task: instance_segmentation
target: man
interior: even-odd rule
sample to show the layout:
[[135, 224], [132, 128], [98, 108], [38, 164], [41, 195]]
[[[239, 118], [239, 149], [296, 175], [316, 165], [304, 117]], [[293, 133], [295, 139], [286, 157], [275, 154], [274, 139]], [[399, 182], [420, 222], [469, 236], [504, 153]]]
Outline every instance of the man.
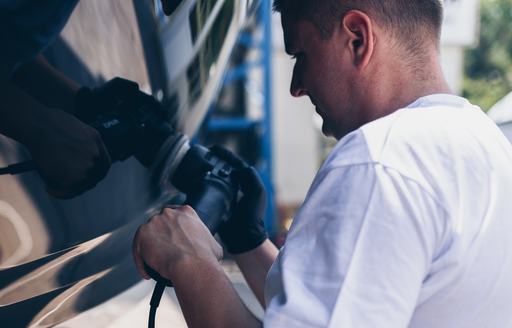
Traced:
[[[32, 157], [49, 193], [57, 198], [69, 198], [79, 195], [95, 186], [108, 172], [111, 162], [110, 156], [99, 134], [96, 130], [80, 121], [75, 115], [99, 112], [101, 107], [108, 107], [115, 99], [123, 88], [123, 82], [119, 80], [99, 90], [90, 90], [83, 88], [50, 65], [40, 53], [55, 39], [65, 25], [79, 0], [51, 0], [41, 1], [19, 0], [0, 0], [0, 42], [2, 46], [0, 53], [0, 133], [5, 135], [25, 145]], [[168, 0], [162, 0], [164, 10], [168, 15], [173, 8]]]
[[[442, 6], [438, 0], [275, 0], [275, 9], [281, 13], [286, 49], [296, 60], [291, 88], [292, 96], [309, 96], [323, 120], [323, 132], [338, 139], [338, 143], [319, 171], [291, 228], [285, 245], [279, 254], [267, 240], [234, 257], [255, 293], [265, 306], [264, 327], [508, 327], [512, 325], [512, 240], [507, 236], [512, 228], [512, 203], [507, 199], [512, 191], [512, 147], [498, 129], [479, 108], [462, 98], [452, 95], [443, 77], [439, 63], [439, 40], [442, 18]], [[222, 251], [189, 207], [167, 209], [139, 229], [134, 241], [134, 256], [139, 271], [144, 277], [143, 261], [174, 283], [186, 319], [191, 327], [256, 327], [262, 325], [243, 306], [217, 263]], [[232, 243], [233, 236], [254, 237], [254, 229], [240, 228], [220, 237]], [[254, 216], [235, 215], [227, 225], [243, 222], [254, 222]]]

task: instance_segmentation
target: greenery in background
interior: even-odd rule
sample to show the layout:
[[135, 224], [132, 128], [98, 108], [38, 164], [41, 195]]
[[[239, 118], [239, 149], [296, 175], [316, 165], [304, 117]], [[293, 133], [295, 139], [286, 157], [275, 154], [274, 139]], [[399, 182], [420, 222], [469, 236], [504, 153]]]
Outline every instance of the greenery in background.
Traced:
[[481, 19], [480, 38], [479, 45], [473, 49], [467, 50], [465, 58], [465, 75], [463, 89], [463, 95], [468, 98], [471, 102], [479, 105], [486, 111], [490, 109], [495, 103], [512, 91], [512, 0], [481, 0]]

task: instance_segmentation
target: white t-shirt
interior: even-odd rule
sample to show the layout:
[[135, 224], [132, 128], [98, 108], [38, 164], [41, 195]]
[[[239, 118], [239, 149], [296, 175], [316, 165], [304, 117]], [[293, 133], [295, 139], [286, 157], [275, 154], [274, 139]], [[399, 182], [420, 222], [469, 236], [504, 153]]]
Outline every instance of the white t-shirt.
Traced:
[[512, 327], [512, 147], [496, 126], [480, 109], [461, 98], [449, 95], [434, 95], [421, 98], [406, 108], [367, 124], [343, 138], [334, 149], [318, 173], [289, 233], [287, 240], [267, 278], [265, 327], [351, 327], [360, 328], [393, 327], [433, 328], [444, 327], [505, 328]]

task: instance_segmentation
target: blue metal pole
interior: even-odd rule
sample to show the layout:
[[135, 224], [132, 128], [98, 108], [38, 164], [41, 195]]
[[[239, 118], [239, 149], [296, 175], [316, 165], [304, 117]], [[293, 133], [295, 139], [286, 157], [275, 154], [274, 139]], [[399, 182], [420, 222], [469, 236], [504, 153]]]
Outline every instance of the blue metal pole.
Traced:
[[262, 144], [262, 152], [265, 159], [263, 170], [264, 175], [263, 178], [268, 194], [267, 205], [268, 203], [265, 219], [265, 224], [267, 229], [271, 235], [275, 232], [275, 223], [276, 213], [272, 172], [273, 165], [272, 146], [272, 29], [271, 31], [272, 0], [263, 0], [260, 9], [260, 18], [263, 25], [263, 44], [262, 42], [264, 81], [264, 128]]

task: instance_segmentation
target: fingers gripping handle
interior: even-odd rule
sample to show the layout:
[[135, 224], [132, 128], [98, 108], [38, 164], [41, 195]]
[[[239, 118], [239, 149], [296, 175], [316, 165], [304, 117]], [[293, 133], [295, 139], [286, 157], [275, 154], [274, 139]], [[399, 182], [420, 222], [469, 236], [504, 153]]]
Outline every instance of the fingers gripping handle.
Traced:
[[[210, 157], [209, 160], [211, 164], [208, 171], [204, 175], [203, 179], [190, 179], [190, 181], [198, 181], [185, 186], [183, 185], [181, 189], [186, 189], [187, 198], [185, 204], [190, 206], [194, 209], [201, 220], [213, 235], [217, 232], [222, 223], [226, 221], [230, 216], [233, 204], [238, 191], [238, 185], [233, 176], [233, 171], [229, 165], [218, 158], [214, 158]], [[153, 269], [146, 265], [146, 271], [151, 277], [157, 281], [161, 281], [168, 286], [172, 286], [171, 282], [163, 278]], [[197, 175], [198, 171], [193, 174]], [[187, 168], [187, 165], [182, 166]]]
[[[227, 220], [231, 214], [232, 208], [239, 189], [237, 179], [234, 178], [233, 167], [212, 152], [201, 146], [194, 146], [189, 151], [180, 164], [177, 170], [174, 174], [175, 178], [173, 184], [187, 195], [186, 204], [190, 206], [194, 209], [201, 220], [212, 234], [215, 234], [223, 222]], [[149, 320], [149, 327], [154, 327], [156, 311], [166, 285], [167, 286], [173, 286], [171, 281], [162, 277], [154, 270], [145, 264], [144, 266], [147, 274], [157, 282], [151, 301], [151, 308]]]
[[[185, 203], [193, 208], [196, 212], [201, 220], [213, 235], [215, 234], [219, 227], [227, 218], [231, 208], [231, 195], [228, 191], [228, 186], [212, 177], [206, 177], [203, 181], [203, 187], [196, 193], [190, 195]], [[171, 281], [162, 277], [153, 269], [146, 264], [144, 264], [145, 270], [151, 278], [169, 287], [173, 286]]]

